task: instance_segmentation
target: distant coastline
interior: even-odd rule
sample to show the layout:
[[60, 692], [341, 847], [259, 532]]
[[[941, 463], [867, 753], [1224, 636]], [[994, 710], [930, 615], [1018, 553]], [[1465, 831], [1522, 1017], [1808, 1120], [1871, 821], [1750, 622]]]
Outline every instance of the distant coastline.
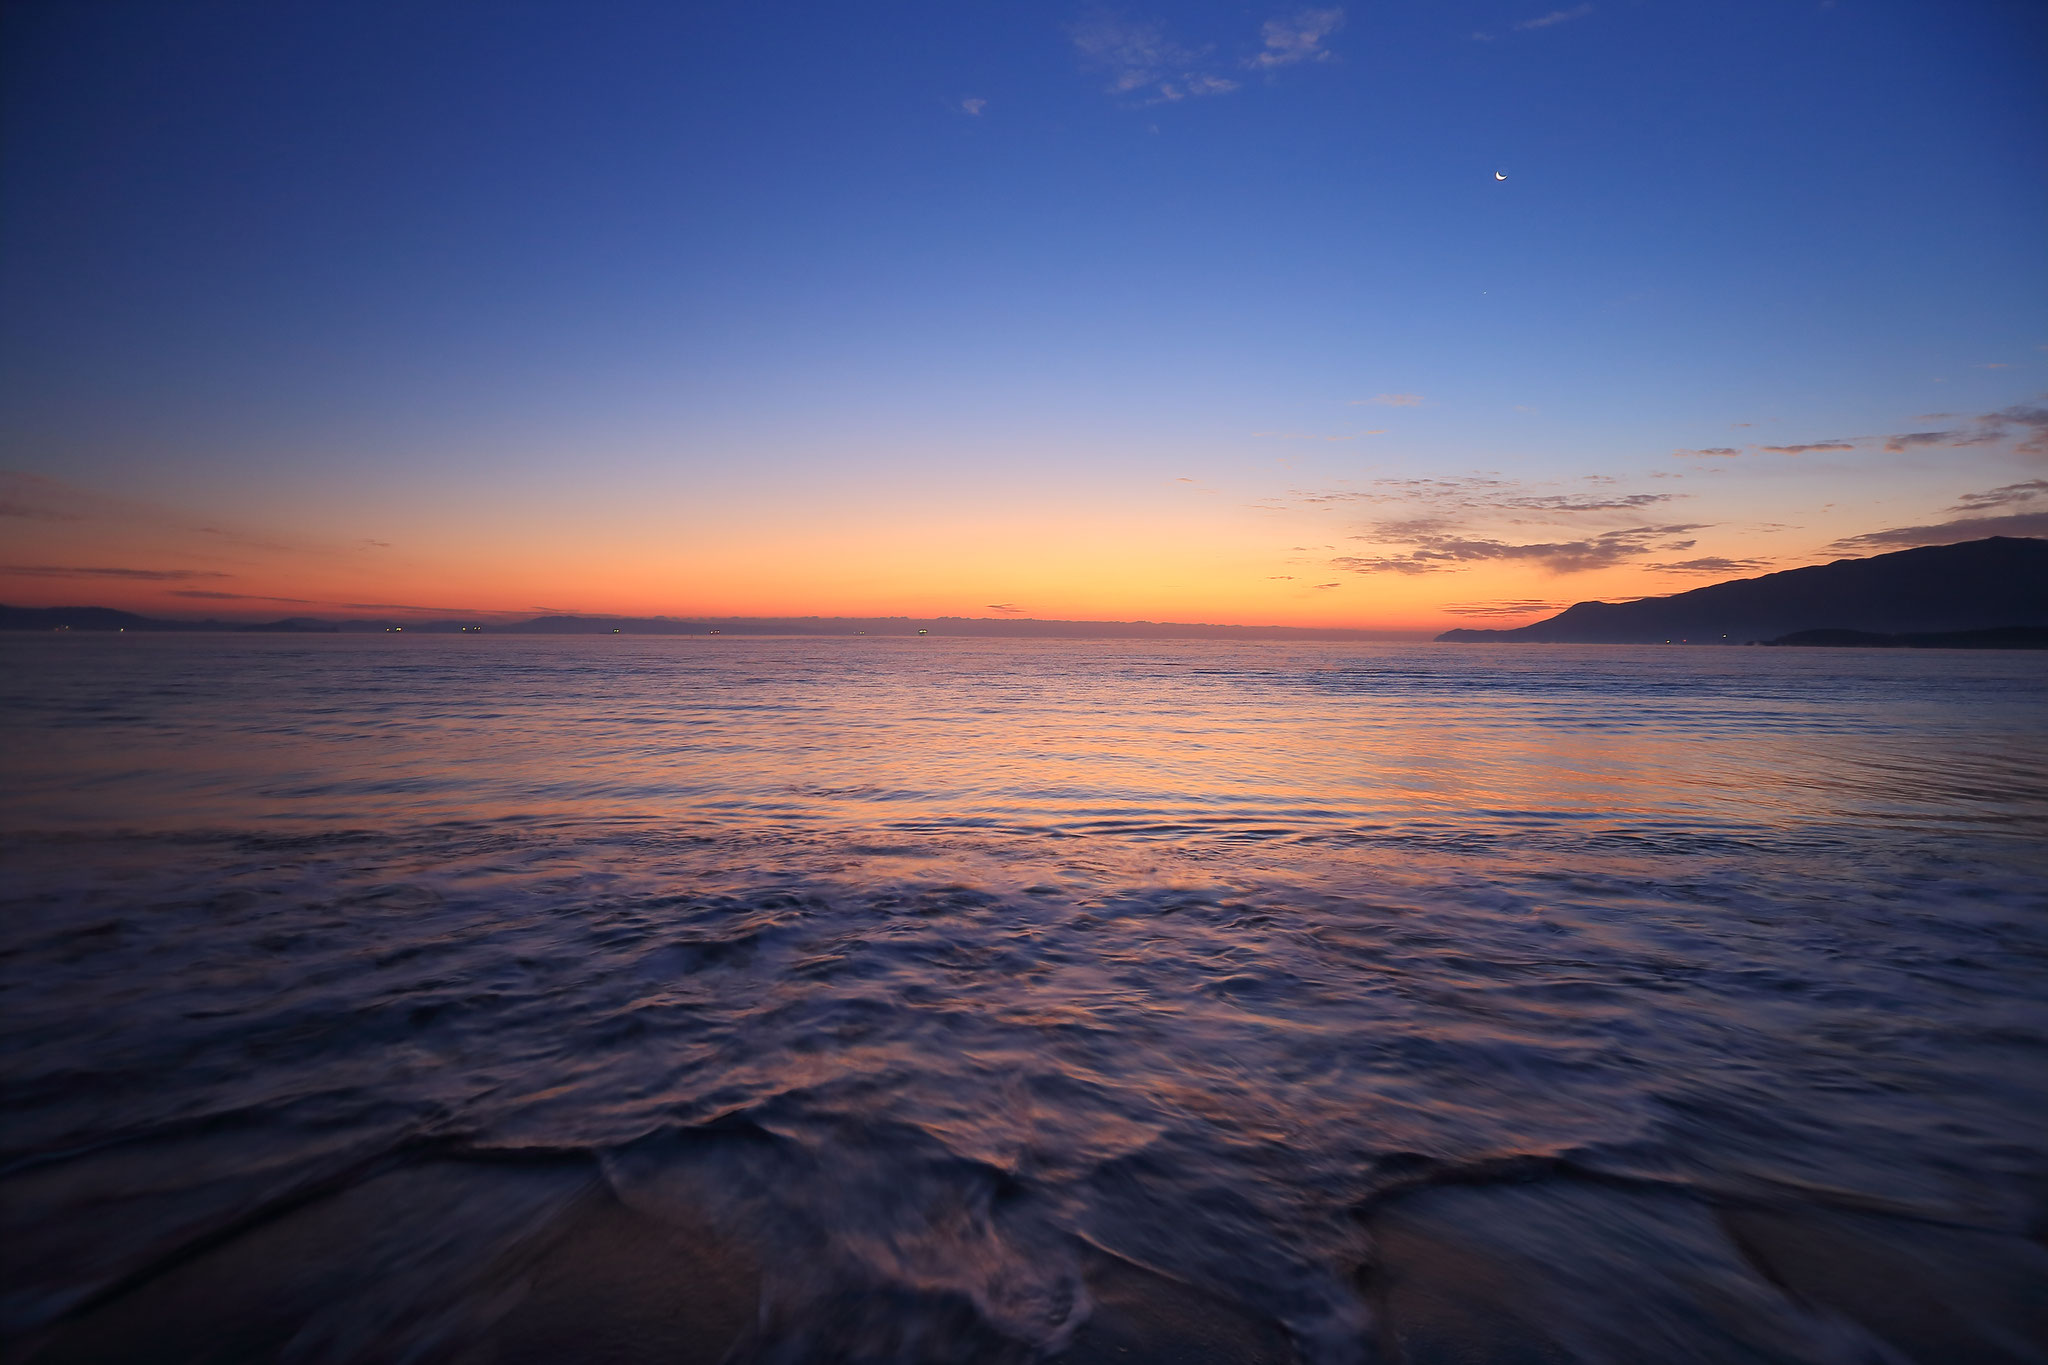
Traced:
[[1099, 639], [1210, 639], [1336, 641], [1422, 641], [1427, 633], [1356, 629], [1135, 621], [1082, 621], [1027, 618], [796, 617], [684, 618], [553, 614], [515, 621], [464, 619], [433, 620], [295, 617], [263, 622], [158, 618], [102, 607], [21, 607], [0, 605], [0, 631], [108, 633], [415, 634], [889, 637]]
[[[1994, 537], [1948, 545], [1923, 547], [1724, 582], [1672, 595], [1621, 602], [1583, 601], [1548, 619], [1512, 629], [1456, 628], [1433, 637], [1443, 643], [1692, 644], [1942, 648], [2041, 648], [2048, 633], [2048, 539]], [[261, 621], [154, 617], [102, 606], [0, 607], [0, 631], [105, 633], [420, 634], [875, 637], [1188, 640], [1422, 641], [1425, 632], [1350, 628], [1142, 621], [1092, 621], [1010, 617], [696, 617], [545, 614], [523, 619], [290, 617]]]
[[1823, 629], [1798, 632], [1761, 643], [1772, 646], [1807, 647], [1999, 649], [2048, 649], [2048, 627], [2017, 626], [1994, 629], [1945, 632], [1892, 634], [1840, 629]]

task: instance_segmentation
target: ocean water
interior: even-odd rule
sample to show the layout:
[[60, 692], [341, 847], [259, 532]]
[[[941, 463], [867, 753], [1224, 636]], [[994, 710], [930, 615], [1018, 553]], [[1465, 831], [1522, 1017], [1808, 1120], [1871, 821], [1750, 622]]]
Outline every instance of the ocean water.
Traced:
[[[947, 1329], [910, 1322], [940, 1302], [980, 1340], [1057, 1353], [1086, 1326], [1088, 1257], [1105, 1255], [1279, 1322], [1302, 1360], [1363, 1361], [1382, 1353], [1369, 1268], [1417, 1190], [1509, 1264], [1542, 1265], [1585, 1359], [1879, 1359], [1868, 1329], [1788, 1295], [1688, 1210], [1813, 1211], [2038, 1246], [2048, 1222], [2048, 668], [2042, 655], [1912, 651], [900, 639], [33, 636], [0, 639], [0, 1260], [0, 1334], [29, 1335], [106, 1303], [310, 1188], [330, 1189], [405, 1152], [586, 1153], [622, 1198], [747, 1228], [768, 1268], [754, 1349], [761, 1359], [826, 1359], [864, 1330], [867, 1358], [938, 1359]], [[901, 1322], [849, 1326], [817, 1306], [881, 1294]]]

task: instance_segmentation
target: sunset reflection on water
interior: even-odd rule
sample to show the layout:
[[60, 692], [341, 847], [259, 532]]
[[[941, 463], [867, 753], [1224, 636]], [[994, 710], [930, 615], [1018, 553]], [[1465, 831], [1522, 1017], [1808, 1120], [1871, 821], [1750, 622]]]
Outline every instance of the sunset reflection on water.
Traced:
[[911, 823], [1071, 833], [1125, 823], [1161, 834], [1251, 832], [1287, 838], [1438, 821], [1477, 826], [1643, 820], [1767, 827], [1868, 819], [1997, 825], [2037, 813], [2043, 677], [2031, 657], [1957, 652], [900, 640], [210, 637], [9, 641], [10, 825], [163, 828], [551, 817], [766, 821], [850, 828]]
[[[1797, 1361], [1859, 1358], [1777, 1288], [1815, 1244], [1857, 1248], [1882, 1278], [1917, 1255], [1962, 1284], [2025, 1261], [2048, 1131], [2046, 686], [2036, 658], [1918, 652], [782, 639], [226, 638], [5, 640], [5, 976], [10, 1039], [4, 1145], [6, 1331], [45, 1334], [82, 1360], [185, 1303], [233, 1320], [243, 1284], [325, 1323], [334, 1303], [390, 1302], [373, 1358], [455, 1331], [509, 1362], [552, 1300], [487, 1270], [522, 1246], [569, 1278], [643, 1243], [638, 1218], [719, 1250], [755, 1359], [988, 1359], [1108, 1349], [1123, 1314], [1233, 1313], [1249, 1359], [1357, 1360], [1384, 1323], [1417, 1320], [1400, 1284], [1498, 1282], [1508, 1312], [1598, 1347], [1586, 1359], [1679, 1358], [1700, 1339]], [[433, 1208], [432, 1255], [327, 1228], [400, 1227]], [[298, 1251], [242, 1252], [246, 1224]], [[1819, 1286], [1852, 1319], [1872, 1302]]]

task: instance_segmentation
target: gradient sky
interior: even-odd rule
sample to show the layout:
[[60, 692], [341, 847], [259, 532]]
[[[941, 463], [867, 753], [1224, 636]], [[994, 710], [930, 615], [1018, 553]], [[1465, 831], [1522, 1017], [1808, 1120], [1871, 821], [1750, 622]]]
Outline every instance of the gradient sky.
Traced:
[[0, 101], [0, 601], [253, 616], [384, 611], [989, 615], [1309, 624], [1400, 629], [1519, 622], [1577, 600], [1675, 591], [1739, 574], [1982, 534], [2048, 532], [2048, 8], [2013, 3], [1702, 2], [1071, 5], [1059, 4], [193, 3], [10, 3]]

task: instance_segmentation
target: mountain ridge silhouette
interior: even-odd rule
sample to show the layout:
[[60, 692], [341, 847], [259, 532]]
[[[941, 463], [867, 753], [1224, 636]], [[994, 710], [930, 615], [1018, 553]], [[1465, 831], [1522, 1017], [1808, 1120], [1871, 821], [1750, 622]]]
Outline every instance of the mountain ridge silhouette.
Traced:
[[1581, 602], [1548, 619], [1513, 629], [1454, 628], [1437, 636], [1439, 643], [1746, 643], [1768, 641], [1803, 632], [1852, 631], [1886, 635], [1918, 635], [2048, 625], [2048, 538], [1991, 537], [1948, 545], [1921, 547], [1727, 581], [1675, 594], [1619, 603]]

